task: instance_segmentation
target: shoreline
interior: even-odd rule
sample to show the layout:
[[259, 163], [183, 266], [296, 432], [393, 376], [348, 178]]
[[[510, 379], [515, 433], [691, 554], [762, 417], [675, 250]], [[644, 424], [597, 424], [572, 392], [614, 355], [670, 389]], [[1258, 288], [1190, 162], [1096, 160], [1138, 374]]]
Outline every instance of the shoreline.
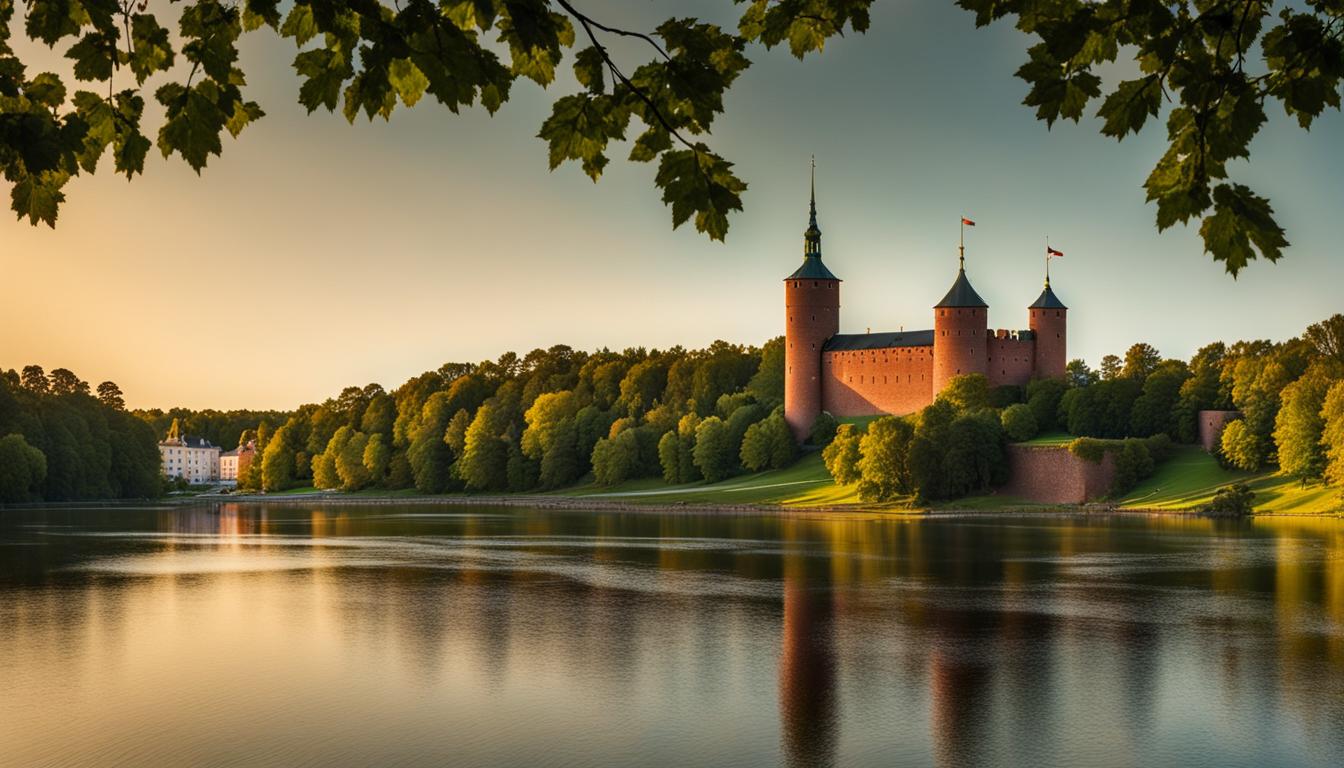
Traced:
[[[944, 507], [903, 507], [857, 504], [807, 506], [763, 503], [741, 504], [694, 502], [635, 502], [613, 499], [522, 494], [490, 495], [380, 495], [356, 496], [340, 493], [321, 492], [306, 494], [276, 494], [211, 495], [164, 500], [170, 505], [198, 503], [282, 504], [292, 505], [314, 503], [339, 506], [434, 505], [478, 507], [526, 507], [545, 510], [653, 513], [660, 514], [767, 515], [803, 516], [821, 514], [874, 515], [908, 518], [1018, 516], [1065, 517], [1091, 516], [1184, 517], [1216, 519], [1236, 519], [1240, 518], [1202, 514], [1195, 509], [1125, 508], [1105, 503], [1027, 506], [1008, 504], [999, 509]], [[1344, 515], [1337, 511], [1295, 513], [1271, 512], [1254, 513], [1245, 517], [1308, 518], [1340, 518]]]

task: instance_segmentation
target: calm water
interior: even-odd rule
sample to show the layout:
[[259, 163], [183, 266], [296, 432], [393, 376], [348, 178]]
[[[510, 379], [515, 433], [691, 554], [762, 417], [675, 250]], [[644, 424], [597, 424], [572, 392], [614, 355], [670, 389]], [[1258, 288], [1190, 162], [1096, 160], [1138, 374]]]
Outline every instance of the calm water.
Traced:
[[1263, 520], [1245, 524], [1171, 519], [895, 519], [672, 516], [419, 506], [225, 506], [211, 508], [0, 512], [0, 766], [987, 766], [1336, 766], [1344, 764], [1344, 521]]

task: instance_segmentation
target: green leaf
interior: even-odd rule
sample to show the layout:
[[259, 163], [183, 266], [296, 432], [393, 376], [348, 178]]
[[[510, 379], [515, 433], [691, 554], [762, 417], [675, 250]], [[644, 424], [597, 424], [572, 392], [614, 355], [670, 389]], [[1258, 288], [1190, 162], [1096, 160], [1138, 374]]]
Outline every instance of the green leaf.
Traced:
[[129, 65], [137, 80], [141, 85], [150, 76], [157, 72], [166, 70], [171, 67], [174, 61], [174, 53], [167, 29], [161, 26], [153, 15], [137, 14], [132, 17], [131, 33], [132, 47]]
[[573, 69], [579, 83], [593, 93], [601, 93], [605, 91], [605, 75], [607, 64], [601, 52], [596, 47], [590, 46], [576, 53]]
[[281, 20], [278, 5], [278, 0], [246, 0], [243, 10], [242, 21], [245, 30], [250, 31], [258, 29], [262, 26], [268, 26], [274, 29], [278, 28]]
[[552, 171], [566, 160], [580, 160], [585, 172], [596, 182], [609, 160], [604, 153], [610, 140], [623, 140], [630, 113], [618, 100], [610, 96], [581, 93], [560, 98], [554, 103], [552, 114], [544, 123], [538, 135], [548, 142], [550, 167]]
[[700, 143], [695, 150], [670, 150], [664, 153], [654, 182], [664, 190], [662, 198], [664, 203], [671, 206], [674, 229], [694, 215], [697, 230], [708, 235], [713, 239], [723, 241], [728, 228], [728, 212], [742, 210], [740, 194], [748, 187], [731, 172], [732, 165]]
[[198, 173], [206, 164], [210, 155], [219, 155], [222, 150], [220, 134], [224, 129], [227, 118], [218, 106], [219, 88], [212, 80], [206, 80], [189, 89], [178, 83], [167, 83], [156, 92], [156, 98], [166, 109], [166, 120], [159, 132], [158, 145], [165, 158], [176, 152]]
[[307, 5], [296, 4], [287, 15], [280, 29], [280, 33], [284, 37], [294, 38], [296, 44], [302, 46], [317, 35], [319, 31], [315, 21], [311, 7]]
[[1058, 118], [1063, 117], [1077, 122], [1081, 117], [1087, 102], [1100, 94], [1100, 78], [1085, 69], [1071, 72], [1064, 63], [1057, 59], [1045, 44], [1038, 44], [1029, 49], [1029, 61], [1017, 70], [1016, 76], [1033, 85], [1023, 101], [1024, 105], [1036, 107], [1038, 119], [1044, 120], [1050, 127]]
[[26, 216], [30, 224], [35, 225], [40, 221], [54, 229], [58, 213], [58, 208], [65, 198], [60, 189], [68, 179], [68, 174], [57, 172], [49, 172], [39, 175], [27, 174], [15, 183], [11, 191], [12, 208], [20, 219]]
[[389, 82], [407, 107], [413, 107], [424, 94], [428, 86], [428, 80], [420, 70], [408, 59], [395, 59], [390, 64], [388, 70]]
[[83, 81], [104, 81], [112, 76], [117, 54], [116, 39], [98, 32], [90, 32], [73, 45], [66, 53], [66, 58], [74, 60], [73, 73], [77, 79]]
[[78, 156], [78, 161], [81, 168], [90, 173], [95, 172], [98, 161], [108, 145], [112, 143], [116, 136], [115, 116], [111, 105], [98, 95], [87, 91], [78, 91], [72, 100], [77, 114], [87, 125], [83, 149]]
[[567, 17], [561, 14], [544, 10], [542, 6], [520, 2], [502, 4], [503, 13], [497, 23], [500, 40], [508, 45], [510, 50], [513, 75], [530, 78], [544, 87], [554, 80], [554, 70], [561, 57], [561, 47], [573, 46], [575, 34], [571, 23]]
[[658, 124], [650, 127], [636, 139], [628, 159], [639, 162], [649, 162], [662, 152], [672, 147], [671, 135]]
[[35, 103], [54, 109], [61, 106], [65, 102], [66, 88], [58, 76], [52, 73], [40, 73], [25, 87], [25, 96]]
[[1257, 254], [1273, 262], [1282, 257], [1282, 249], [1290, 246], [1282, 229], [1273, 218], [1273, 211], [1267, 200], [1256, 195], [1248, 188], [1239, 184], [1221, 184], [1213, 191], [1214, 213], [1205, 218], [1200, 230], [1207, 251], [1215, 260], [1223, 261], [1227, 271], [1235, 277]]
[[[77, 35], [85, 15], [82, 7], [74, 0], [34, 0], [29, 3], [25, 23], [25, 28], [28, 36], [51, 46], [66, 36]], [[53, 207], [52, 220], [55, 216]]]
[[265, 113], [256, 102], [249, 101], [245, 102], [240, 99], [236, 99], [233, 104], [232, 112], [226, 122], [225, 127], [233, 137], [237, 138], [246, 126], [263, 117]]
[[327, 48], [320, 48], [299, 53], [296, 57], [293, 65], [296, 71], [305, 78], [300, 87], [299, 102], [305, 106], [310, 113], [322, 105], [330, 112], [336, 108], [343, 84], [353, 73], [353, 69], [340, 53]]
[[823, 51], [826, 40], [833, 36], [843, 36], [846, 26], [859, 33], [867, 31], [870, 22], [869, 9], [873, 0], [750, 0], [750, 5], [739, 20], [739, 32], [745, 39], [761, 41], [769, 49], [787, 40], [792, 54], [801, 60], [807, 53]]
[[1149, 76], [1141, 79], [1122, 81], [1117, 87], [1104, 101], [1097, 114], [1104, 122], [1101, 132], [1105, 135], [1121, 139], [1130, 132], [1139, 133], [1149, 117], [1155, 117], [1159, 112], [1162, 94], [1160, 85], [1156, 76]]
[[198, 0], [197, 4], [185, 7], [180, 18], [180, 30], [184, 38], [190, 39], [182, 45], [182, 53], [188, 60], [198, 64], [209, 77], [220, 82], [228, 82], [238, 56], [236, 41], [241, 32], [240, 14], [236, 8], [224, 6], [213, 0]]

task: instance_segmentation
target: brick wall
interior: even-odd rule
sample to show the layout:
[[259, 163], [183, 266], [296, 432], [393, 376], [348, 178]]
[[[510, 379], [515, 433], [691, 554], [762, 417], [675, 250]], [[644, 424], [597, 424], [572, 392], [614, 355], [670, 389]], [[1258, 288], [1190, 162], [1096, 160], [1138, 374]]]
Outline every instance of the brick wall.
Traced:
[[1227, 423], [1241, 417], [1240, 411], [1222, 411], [1204, 410], [1197, 413], [1200, 445], [1207, 451], [1213, 453], [1220, 443], [1222, 433]]
[[866, 350], [825, 352], [822, 359], [822, 408], [837, 417], [846, 417], [888, 414], [902, 415], [915, 412], [933, 401], [932, 381], [933, 347], [919, 346]]
[[1010, 482], [997, 491], [1001, 494], [1040, 503], [1076, 504], [1094, 500], [1107, 494], [1115, 478], [1114, 456], [1108, 451], [1098, 464], [1073, 456], [1066, 446], [1027, 446], [1014, 444], [1008, 446]]
[[934, 340], [933, 391], [938, 392], [944, 388], [949, 380], [959, 375], [974, 373], [986, 374], [987, 318], [987, 308], [936, 308], [934, 318]]
[[1031, 380], [1034, 366], [1035, 346], [1033, 341], [1014, 338], [1009, 331], [1000, 329], [988, 338], [987, 350], [987, 375], [992, 386], [1013, 385], [1024, 386]]

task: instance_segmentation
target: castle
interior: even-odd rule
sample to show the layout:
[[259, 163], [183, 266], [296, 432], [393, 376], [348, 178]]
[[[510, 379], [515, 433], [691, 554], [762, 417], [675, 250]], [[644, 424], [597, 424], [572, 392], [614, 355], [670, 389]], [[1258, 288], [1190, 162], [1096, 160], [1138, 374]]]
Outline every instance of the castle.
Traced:
[[951, 288], [934, 307], [933, 330], [853, 334], [839, 334], [840, 280], [823, 263], [813, 186], [809, 226], [804, 235], [804, 263], [785, 280], [786, 329], [785, 334], [785, 418], [798, 440], [806, 438], [819, 412], [826, 411], [838, 418], [884, 414], [908, 415], [933, 402], [935, 396], [955, 375], [983, 373], [992, 386], [1026, 384], [1033, 379], [1065, 376], [1067, 308], [1052, 291], [1047, 273], [1044, 290], [1029, 308], [1029, 330], [988, 330], [988, 306], [976, 292], [966, 275], [963, 249], [959, 271]]

